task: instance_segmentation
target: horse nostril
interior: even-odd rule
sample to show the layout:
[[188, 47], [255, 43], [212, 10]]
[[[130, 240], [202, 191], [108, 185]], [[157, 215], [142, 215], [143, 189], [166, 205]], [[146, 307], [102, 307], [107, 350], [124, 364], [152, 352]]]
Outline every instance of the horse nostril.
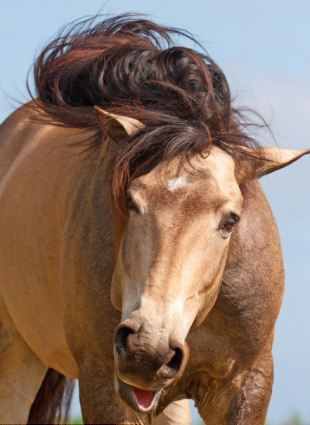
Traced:
[[184, 356], [184, 353], [182, 349], [180, 348], [175, 348], [174, 351], [174, 355], [166, 365], [167, 366], [171, 369], [175, 370], [177, 373], [180, 369], [183, 361]]
[[127, 351], [128, 341], [129, 334], [130, 336], [136, 332], [133, 329], [129, 327], [124, 325], [120, 325], [117, 329], [115, 333], [114, 340], [114, 344], [119, 355], [121, 351]]
[[176, 347], [172, 349], [171, 350], [169, 354], [170, 355], [167, 355], [166, 359], [161, 366], [157, 371], [156, 376], [162, 379], [174, 379], [180, 370], [184, 362], [185, 354], [184, 350], [180, 347]]

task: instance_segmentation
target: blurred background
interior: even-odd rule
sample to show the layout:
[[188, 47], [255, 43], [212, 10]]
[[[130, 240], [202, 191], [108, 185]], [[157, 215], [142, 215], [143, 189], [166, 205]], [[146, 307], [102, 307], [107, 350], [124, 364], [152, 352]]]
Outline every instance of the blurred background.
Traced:
[[[263, 0], [252, 2], [244, 0], [193, 0], [189, 1], [171, 0], [112, 0], [107, 1], [95, 0], [56, 0], [43, 2], [38, 0], [2, 0], [1, 4], [0, 27], [0, 122], [18, 105], [11, 99], [27, 100], [25, 85], [26, 76], [37, 53], [61, 26], [77, 18], [99, 12], [115, 14], [128, 11], [145, 13], [160, 23], [189, 29], [204, 45], [210, 54], [223, 69], [229, 81], [236, 104], [250, 106], [262, 114], [271, 126], [279, 146], [300, 149], [310, 147], [310, 0], [287, 1], [283, 0]], [[270, 425], [291, 425], [310, 424], [310, 228], [310, 158], [306, 157], [298, 162], [261, 180], [279, 225], [282, 240], [286, 269], [286, 292], [283, 307], [277, 324], [274, 348], [275, 372], [274, 389], [268, 415]], [[274, 143], [266, 134], [260, 133], [257, 137], [262, 144]], [[78, 397], [76, 393], [73, 414], [79, 416]], [[199, 424], [199, 419], [193, 408], [194, 422]]]

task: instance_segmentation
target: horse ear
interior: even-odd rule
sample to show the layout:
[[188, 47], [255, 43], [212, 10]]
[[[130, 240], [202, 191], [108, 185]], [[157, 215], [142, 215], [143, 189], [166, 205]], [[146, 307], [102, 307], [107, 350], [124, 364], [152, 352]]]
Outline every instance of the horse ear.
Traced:
[[[144, 128], [144, 124], [137, 120], [133, 118], [128, 117], [114, 114], [106, 111], [96, 106], [94, 108], [97, 114], [101, 128], [106, 131], [107, 130], [109, 135], [114, 139], [118, 138], [117, 136], [124, 136], [124, 134], [128, 136], [133, 136], [139, 131]], [[122, 132], [123, 134], [121, 135], [120, 132]]]
[[306, 150], [297, 150], [266, 147], [264, 148], [244, 148], [244, 153], [238, 167], [238, 180], [242, 181], [255, 178], [259, 178], [289, 165], [305, 155], [310, 153], [310, 149]]

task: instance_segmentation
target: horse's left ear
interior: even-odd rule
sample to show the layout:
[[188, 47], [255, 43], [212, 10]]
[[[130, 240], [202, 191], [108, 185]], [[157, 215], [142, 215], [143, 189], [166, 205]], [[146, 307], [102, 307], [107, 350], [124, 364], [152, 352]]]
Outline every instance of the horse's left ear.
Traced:
[[296, 150], [265, 147], [267, 148], [256, 148], [252, 149], [248, 148], [244, 148], [244, 154], [239, 162], [237, 173], [238, 181], [242, 181], [255, 178], [259, 178], [265, 175], [285, 167], [289, 165], [305, 155], [310, 153], [310, 149], [304, 150]]
[[142, 129], [144, 128], [144, 124], [137, 120], [136, 119], [111, 113], [100, 108], [96, 106], [93, 106], [96, 112], [98, 117], [99, 123], [102, 129], [108, 130], [109, 135], [117, 139], [121, 132], [126, 135], [132, 136]]

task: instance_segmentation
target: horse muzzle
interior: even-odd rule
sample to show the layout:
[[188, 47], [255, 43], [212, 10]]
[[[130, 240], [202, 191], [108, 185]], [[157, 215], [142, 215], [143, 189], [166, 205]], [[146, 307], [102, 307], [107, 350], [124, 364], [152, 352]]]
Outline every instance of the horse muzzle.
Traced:
[[116, 388], [120, 396], [135, 410], [142, 413], [146, 413], [155, 410], [159, 400], [161, 390], [181, 375], [186, 363], [186, 346], [179, 343], [171, 338], [164, 338], [160, 339], [152, 338], [152, 333], [146, 331], [140, 326], [127, 319], [116, 328], [114, 336], [114, 353], [116, 369]]

